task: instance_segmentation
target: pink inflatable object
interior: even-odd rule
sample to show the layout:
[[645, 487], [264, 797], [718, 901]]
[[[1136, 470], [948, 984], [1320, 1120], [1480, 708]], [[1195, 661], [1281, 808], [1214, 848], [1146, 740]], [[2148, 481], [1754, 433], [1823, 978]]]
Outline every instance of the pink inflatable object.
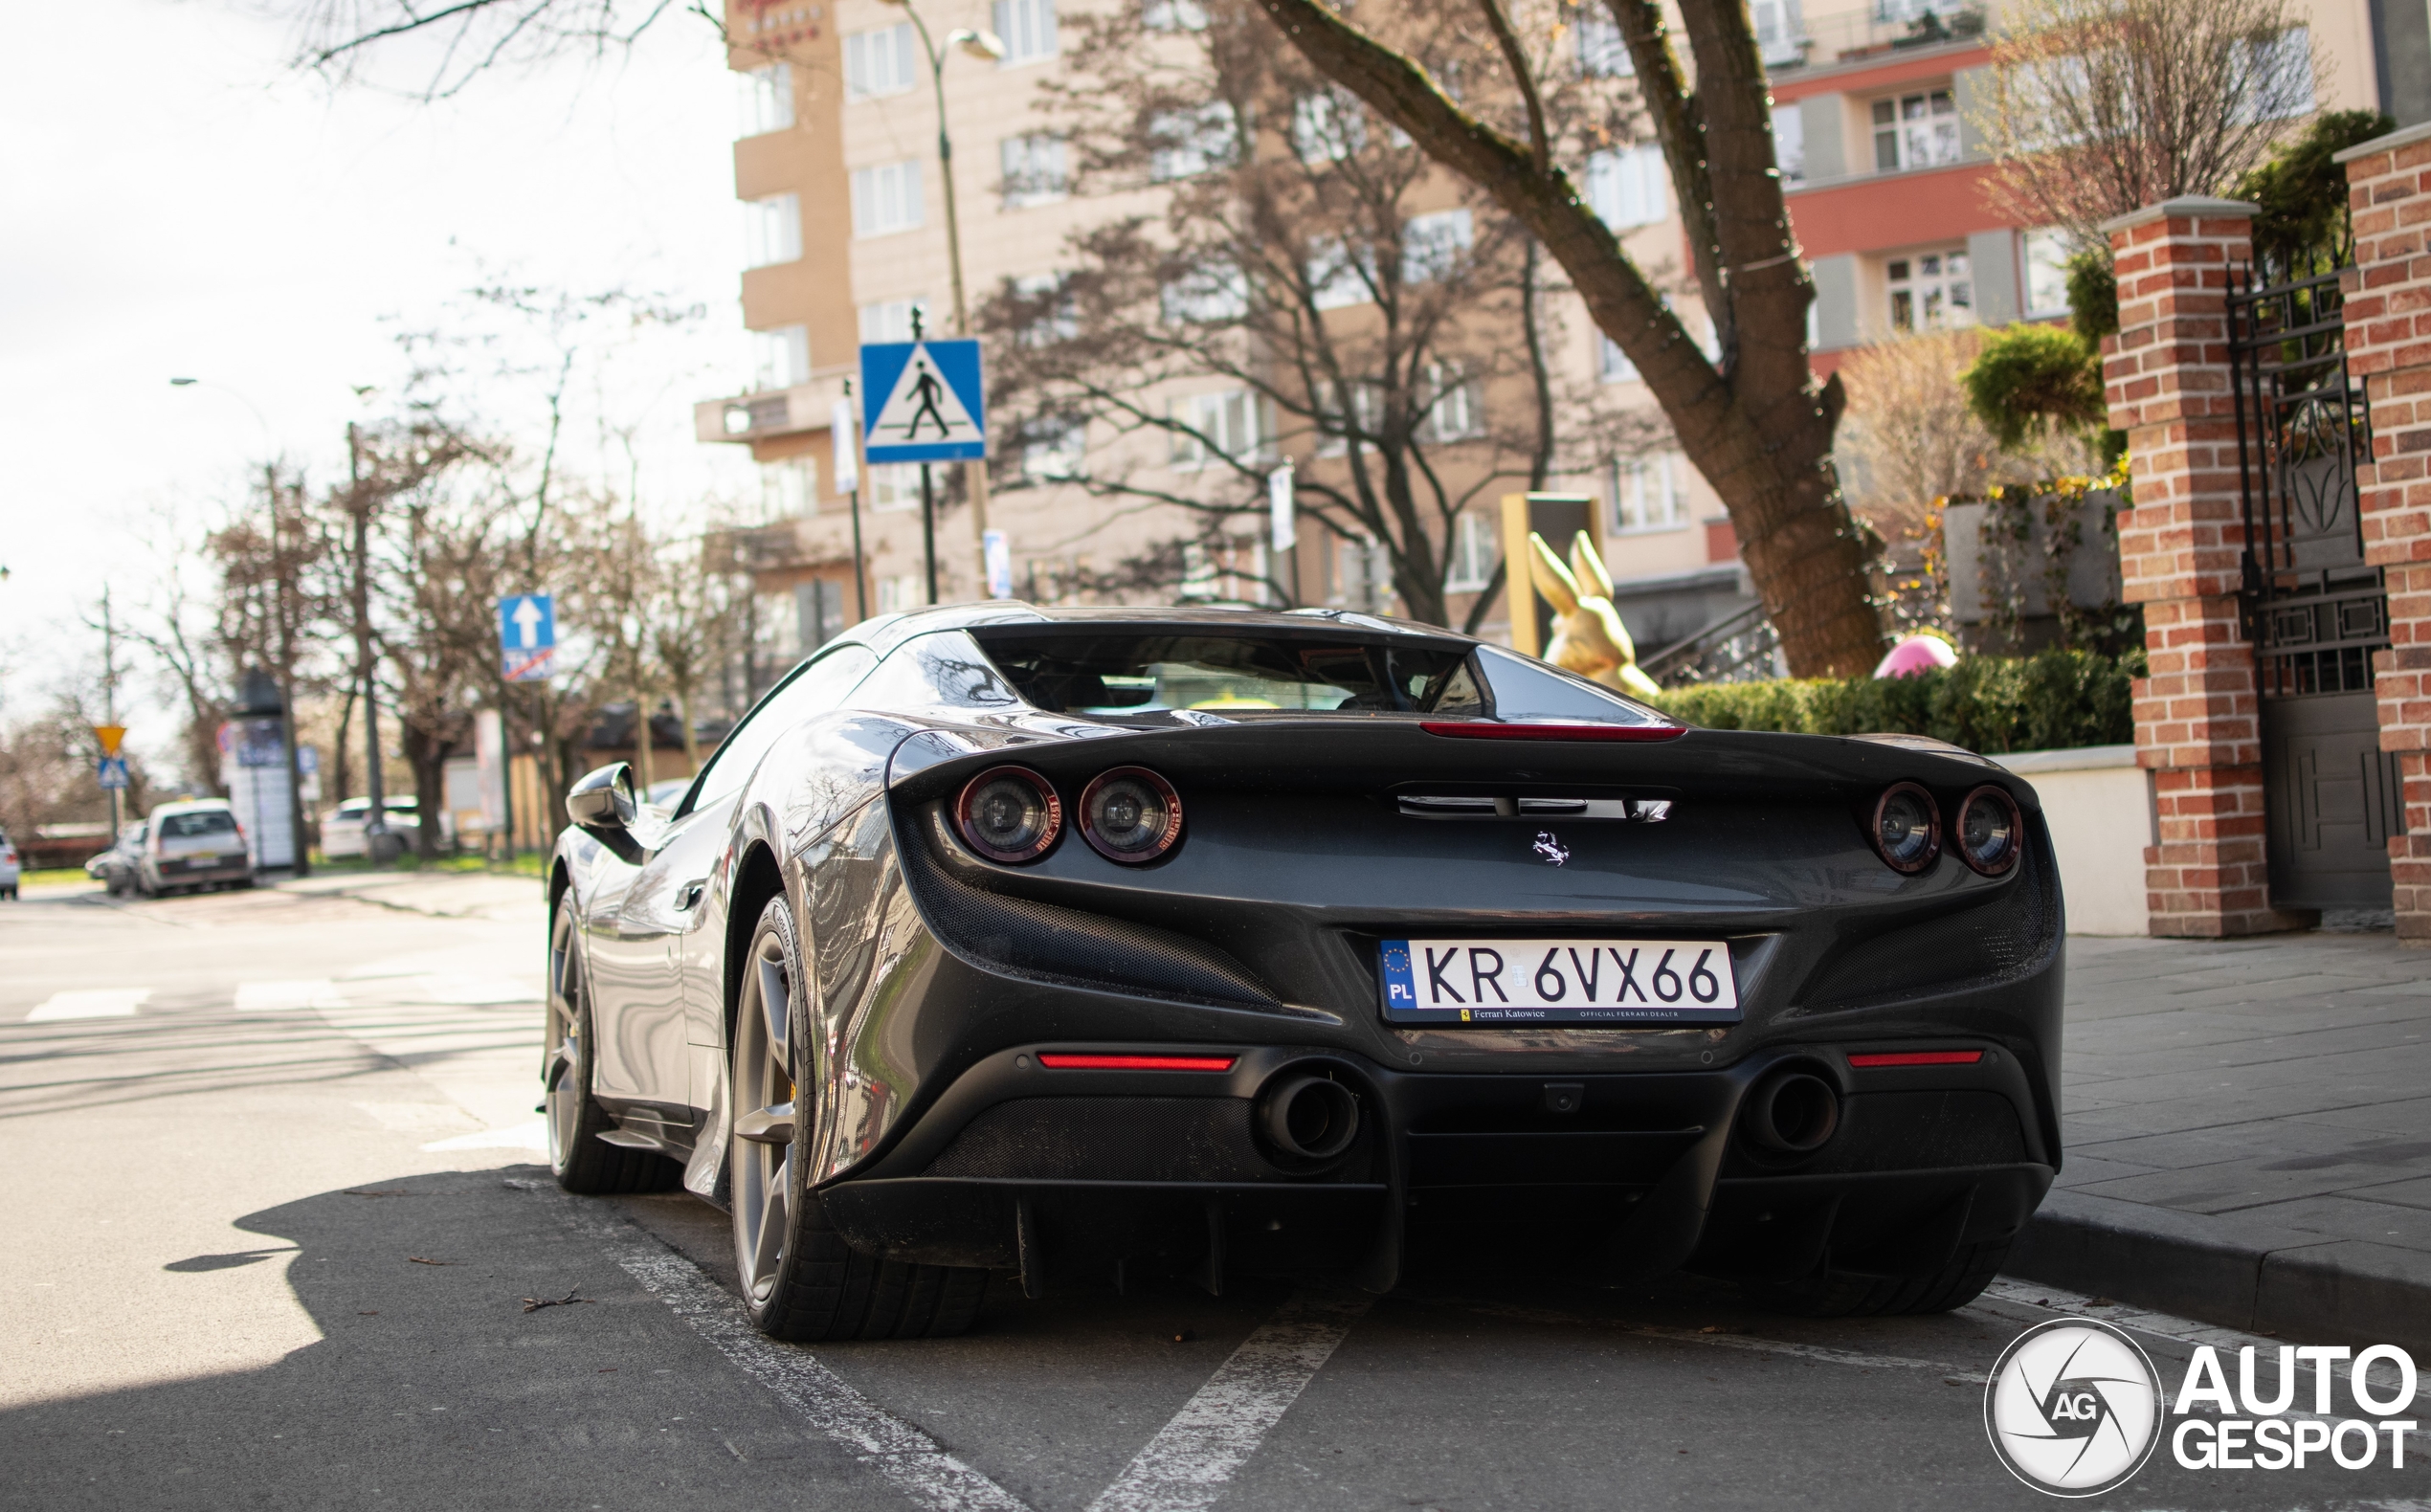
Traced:
[[1879, 663], [1873, 675], [1875, 678], [1908, 677], [1952, 666], [1957, 658], [1955, 649], [1940, 637], [1920, 634], [1902, 638]]

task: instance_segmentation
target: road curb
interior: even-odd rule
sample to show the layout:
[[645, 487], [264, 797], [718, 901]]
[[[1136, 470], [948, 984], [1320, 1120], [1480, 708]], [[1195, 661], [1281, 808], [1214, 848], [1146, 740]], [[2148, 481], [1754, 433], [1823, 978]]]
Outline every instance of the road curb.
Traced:
[[2395, 1343], [2420, 1358], [2431, 1352], [2431, 1256], [2420, 1252], [2273, 1226], [2237, 1217], [2192, 1213], [2056, 1189], [2020, 1235], [2004, 1268], [2005, 1274], [2239, 1329], [2304, 1341], [2356, 1345]]

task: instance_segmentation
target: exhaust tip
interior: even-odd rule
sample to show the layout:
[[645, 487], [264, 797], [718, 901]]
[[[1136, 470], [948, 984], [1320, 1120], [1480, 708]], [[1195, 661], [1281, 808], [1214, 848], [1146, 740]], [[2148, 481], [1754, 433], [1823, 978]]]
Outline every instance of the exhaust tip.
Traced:
[[1741, 1123], [1750, 1140], [1762, 1149], [1777, 1154], [1803, 1155], [1820, 1149], [1836, 1133], [1840, 1117], [1840, 1099], [1836, 1088], [1820, 1078], [1807, 1071], [1784, 1070], [1768, 1075], [1750, 1094]]
[[1336, 1159], [1349, 1150], [1359, 1132], [1358, 1098], [1344, 1084], [1308, 1072], [1278, 1076], [1260, 1094], [1257, 1111], [1258, 1123], [1271, 1145], [1287, 1155], [1303, 1160], [1323, 1161]]

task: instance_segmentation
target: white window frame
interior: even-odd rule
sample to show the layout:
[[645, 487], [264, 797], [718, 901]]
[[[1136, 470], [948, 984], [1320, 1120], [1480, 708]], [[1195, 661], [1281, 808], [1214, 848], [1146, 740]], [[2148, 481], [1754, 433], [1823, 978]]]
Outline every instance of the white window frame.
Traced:
[[808, 325], [799, 323], [749, 332], [753, 354], [753, 391], [780, 390], [810, 382], [811, 367]]
[[1960, 328], [1975, 325], [1971, 260], [1964, 245], [1910, 253], [1887, 258], [1885, 263], [1885, 314], [1891, 331], [1905, 332]]
[[875, 463], [864, 467], [862, 485], [865, 500], [875, 512], [893, 512], [918, 509], [920, 504], [920, 463]]
[[1159, 293], [1162, 317], [1168, 324], [1213, 324], [1240, 319], [1247, 314], [1249, 291], [1246, 277], [1238, 270], [1201, 267], [1165, 284]]
[[1617, 22], [1601, 8], [1600, 0], [1588, 0], [1575, 14], [1577, 66], [1582, 77], [1597, 78], [1634, 78], [1634, 62]]
[[1649, 534], [1687, 528], [1690, 524], [1685, 456], [1674, 450], [1617, 460], [1614, 465], [1613, 526], [1617, 534]]
[[922, 297], [908, 297], [862, 303], [859, 309], [859, 336], [862, 344], [901, 343], [911, 341], [911, 312], [917, 308], [926, 313], [928, 300]]
[[1172, 431], [1170, 465], [1174, 471], [1193, 472], [1214, 465], [1220, 456], [1236, 463], [1253, 464], [1264, 458], [1272, 428], [1261, 397], [1249, 389], [1233, 389], [1173, 398], [1168, 412], [1192, 432]]
[[1050, 60], [1058, 56], [1059, 46], [1055, 0], [993, 0], [992, 14], [994, 32], [1007, 49], [999, 64], [999, 68], [1012, 68]]
[[780, 61], [738, 74], [742, 91], [739, 101], [741, 112], [740, 135], [746, 139], [790, 128], [795, 124], [793, 85], [790, 64]]
[[1402, 273], [1404, 283], [1425, 282], [1450, 275], [1473, 245], [1475, 220], [1471, 211], [1465, 207], [1412, 216], [1404, 222], [1402, 236]]
[[1000, 140], [1002, 204], [1008, 210], [1017, 210], [1059, 202], [1068, 196], [1068, 147], [1064, 137], [1055, 132], [1033, 132], [1008, 136]]
[[765, 267], [799, 260], [802, 256], [801, 213], [798, 194], [791, 191], [745, 202], [746, 268]]
[[2318, 80], [2314, 72], [2308, 26], [2295, 26], [2266, 41], [2247, 42], [2249, 76], [2256, 89], [2239, 98], [2232, 115], [2241, 122], [2292, 119], [2310, 114], [2318, 104]]
[[1876, 172], [1902, 172], [1956, 164], [1961, 158], [1960, 120], [1951, 87], [1907, 92], [1872, 100], [1868, 109]]
[[1321, 312], [1364, 305], [1373, 301], [1374, 260], [1372, 250], [1363, 248], [1357, 256], [1349, 251], [1340, 237], [1312, 238], [1306, 273], [1314, 307]]
[[1357, 102], [1327, 89], [1294, 99], [1290, 133], [1295, 151], [1305, 166], [1349, 160], [1367, 145], [1367, 122]]
[[908, 611], [925, 606], [926, 596], [921, 573], [911, 572], [881, 577], [878, 581], [878, 613]]
[[1605, 383], [1642, 382], [1642, 375], [1618, 344], [1608, 335], [1598, 331], [1598, 380]]
[[1660, 145], [1641, 143], [1629, 148], [1602, 150], [1589, 156], [1586, 172], [1586, 187], [1590, 207], [1617, 233], [1663, 222], [1670, 214], [1668, 167]]
[[[1045, 316], [1015, 334], [1015, 339], [1021, 346], [1037, 347], [1074, 339], [1080, 333], [1076, 302], [1068, 295], [1056, 302]], [[1051, 272], [1020, 277], [1012, 280], [1015, 292], [1027, 299], [1034, 299], [1054, 292], [1062, 285], [1062, 275]]]
[[1159, 33], [1204, 32], [1209, 24], [1207, 12], [1198, 0], [1146, 0], [1142, 11], [1143, 24], [1148, 30]]
[[817, 457], [806, 454], [761, 464], [762, 502], [764, 523], [808, 517], [817, 513], [819, 494]]
[[846, 34], [842, 39], [847, 100], [854, 101], [885, 98], [912, 91], [917, 85], [917, 61], [910, 21]]
[[1075, 418], [1038, 425], [1020, 439], [1020, 472], [1032, 483], [1050, 483], [1069, 480], [1084, 476], [1087, 428], [1084, 420]]
[[851, 175], [851, 198], [855, 237], [868, 239], [921, 229], [925, 223], [925, 189], [921, 160], [915, 157], [855, 169]]
[[1803, 111], [1797, 103], [1774, 106], [1770, 113], [1777, 167], [1784, 184], [1802, 183], [1805, 178], [1806, 156]]
[[1474, 508], [1457, 515], [1447, 551], [1448, 560], [1443, 587], [1446, 592], [1482, 591], [1487, 587], [1500, 558], [1500, 519], [1492, 512]]
[[1465, 377], [1457, 362], [1436, 362], [1428, 364], [1424, 377], [1433, 399], [1417, 426], [1421, 441], [1431, 444], [1446, 444], [1474, 438], [1483, 434], [1483, 404], [1476, 381]]
[[1239, 140], [1238, 123], [1227, 102], [1216, 101], [1190, 109], [1160, 112], [1151, 119], [1150, 181], [1157, 183], [1176, 182], [1195, 176], [1233, 159]]
[[2065, 232], [2059, 228], [2042, 228], [2020, 233], [2020, 264], [2026, 316], [2031, 319], [2048, 319], [2065, 316], [2073, 312], [2066, 286], [2070, 245]]

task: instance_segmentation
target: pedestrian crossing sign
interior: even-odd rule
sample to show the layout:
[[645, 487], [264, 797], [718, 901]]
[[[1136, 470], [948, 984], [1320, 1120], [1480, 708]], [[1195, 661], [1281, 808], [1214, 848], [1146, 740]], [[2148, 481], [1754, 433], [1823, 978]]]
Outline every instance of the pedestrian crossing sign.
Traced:
[[[869, 463], [945, 461], [982, 458], [988, 455], [979, 342], [974, 338], [868, 345], [860, 347], [864, 417], [864, 454]], [[870, 398], [883, 395], [883, 403], [871, 404]]]

